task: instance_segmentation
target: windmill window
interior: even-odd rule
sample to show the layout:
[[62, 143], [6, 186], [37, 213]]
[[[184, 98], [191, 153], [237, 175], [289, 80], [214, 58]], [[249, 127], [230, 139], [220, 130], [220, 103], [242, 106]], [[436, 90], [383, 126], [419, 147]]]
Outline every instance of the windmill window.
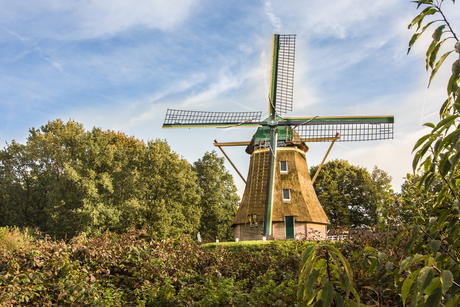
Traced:
[[288, 173], [288, 168], [287, 161], [280, 161], [280, 172], [283, 173]]
[[289, 201], [291, 200], [290, 191], [289, 189], [283, 189], [282, 191], [283, 201]]
[[257, 219], [257, 215], [253, 214], [254, 215], [249, 215], [250, 228], [251, 227], [256, 227], [258, 226]]

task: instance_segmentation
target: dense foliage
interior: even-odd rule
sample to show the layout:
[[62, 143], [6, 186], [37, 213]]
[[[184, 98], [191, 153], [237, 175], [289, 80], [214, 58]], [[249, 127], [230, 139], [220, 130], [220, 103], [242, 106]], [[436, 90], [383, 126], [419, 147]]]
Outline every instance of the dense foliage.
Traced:
[[236, 187], [230, 174], [224, 167], [224, 159], [216, 155], [218, 154], [214, 151], [210, 153], [206, 152], [203, 157], [193, 164], [193, 168], [196, 172], [198, 185], [201, 189], [201, 199], [199, 203], [202, 212], [199, 229], [203, 240], [208, 241], [212, 241], [217, 239], [224, 240], [228, 240], [233, 238], [233, 229], [231, 226], [232, 222], [238, 208], [239, 198]]
[[[460, 176], [460, 42], [442, 10], [443, 0], [419, 0], [414, 2], [426, 8], [410, 23], [409, 28], [416, 26], [416, 31], [409, 43], [409, 52], [413, 45], [431, 25], [438, 25], [432, 36], [432, 41], [426, 53], [426, 70], [431, 71], [430, 82], [449, 55], [459, 53], [459, 59], [452, 64], [452, 73], [447, 86], [447, 98], [440, 109], [440, 120], [438, 124], [428, 123], [424, 125], [432, 129], [430, 133], [422, 137], [414, 146], [415, 155], [413, 163], [415, 176], [409, 176], [400, 199], [396, 199], [392, 207], [399, 210], [392, 216], [395, 224], [406, 226], [389, 249], [365, 247], [360, 253], [348, 255], [328, 244], [320, 243], [311, 245], [306, 249], [301, 266], [301, 275], [299, 297], [306, 306], [329, 306], [333, 303], [339, 306], [359, 306], [363, 299], [356, 290], [362, 280], [374, 276], [376, 285], [366, 288], [380, 297], [379, 293], [395, 293], [392, 303], [404, 306], [443, 306], [450, 307], [460, 305], [460, 205], [459, 198]], [[351, 272], [353, 265], [367, 259], [370, 265], [357, 280]], [[454, 40], [454, 48], [437, 58], [443, 44]], [[388, 304], [388, 297], [385, 301], [374, 300], [373, 304], [380, 306]], [[425, 18], [433, 15], [433, 19], [424, 24]], [[322, 258], [317, 256], [319, 252], [326, 255]]]
[[[324, 164], [321, 169], [314, 183], [314, 188], [319, 200], [325, 211], [331, 223], [331, 227], [335, 228], [340, 227], [359, 227], [376, 225], [378, 221], [378, 209], [382, 207], [388, 196], [391, 192], [390, 186], [391, 178], [387, 173], [375, 167], [371, 175], [366, 168], [350, 165], [346, 160], [334, 160]], [[310, 168], [310, 174], [312, 178], [318, 169], [318, 165]]]
[[150, 239], [148, 230], [131, 230], [127, 234], [117, 235], [108, 232], [98, 237], [88, 238], [82, 235], [73, 238], [69, 243], [52, 241], [45, 237], [20, 248], [3, 248], [0, 242], [0, 306], [28, 305], [33, 306], [280, 306], [293, 305], [296, 300], [296, 290], [298, 266], [301, 252], [299, 242], [282, 242], [246, 247], [238, 244], [235, 249], [203, 247], [194, 243], [187, 237], [177, 240], [155, 241]]
[[[211, 159], [199, 168], [199, 181], [195, 171], [189, 163], [171, 150], [166, 142], [159, 140], [144, 142], [119, 132], [103, 131], [99, 127], [86, 132], [81, 124], [70, 120], [66, 123], [56, 119], [38, 129], [32, 129], [25, 145], [13, 141], [0, 151], [0, 226], [13, 226], [37, 228], [41, 231], [56, 238], [70, 238], [83, 232], [94, 236], [107, 230], [121, 233], [130, 226], [141, 227], [148, 226], [152, 236], [157, 239], [174, 238], [186, 233], [196, 235], [200, 227], [200, 220], [203, 204], [199, 202], [201, 196], [210, 197], [211, 190], [202, 177], [217, 170], [213, 181], [230, 192], [222, 195], [219, 202], [230, 208], [217, 219], [210, 219], [207, 225], [226, 222], [234, 216], [235, 195], [231, 193], [235, 188], [229, 174], [225, 172], [221, 160], [214, 154], [206, 154], [203, 159]], [[212, 232], [212, 236], [221, 235]]]

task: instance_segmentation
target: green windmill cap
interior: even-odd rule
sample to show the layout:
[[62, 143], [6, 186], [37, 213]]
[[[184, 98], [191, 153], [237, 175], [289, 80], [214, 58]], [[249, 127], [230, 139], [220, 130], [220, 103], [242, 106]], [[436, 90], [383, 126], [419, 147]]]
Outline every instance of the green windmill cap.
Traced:
[[[284, 140], [292, 141], [294, 136], [293, 129], [289, 126], [277, 126], [276, 128], [276, 132], [278, 136], [278, 140], [281, 141], [286, 141]], [[254, 141], [257, 143], [262, 141], [265, 142], [269, 142], [270, 140], [270, 127], [268, 126], [263, 126], [258, 128], [256, 132]], [[279, 121], [284, 120], [281, 116], [277, 116], [275, 121]], [[268, 122], [272, 118], [268, 117], [264, 121]]]

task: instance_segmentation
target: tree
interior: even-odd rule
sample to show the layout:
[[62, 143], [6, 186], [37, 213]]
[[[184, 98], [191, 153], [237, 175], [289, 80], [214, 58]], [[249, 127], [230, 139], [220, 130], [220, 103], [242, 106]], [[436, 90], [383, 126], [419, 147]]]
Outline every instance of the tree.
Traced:
[[[333, 227], [345, 226], [352, 227], [372, 226], [377, 224], [378, 220], [378, 210], [383, 204], [385, 198], [390, 192], [390, 187], [391, 177], [385, 172], [375, 167], [371, 175], [365, 168], [350, 165], [346, 160], [334, 160], [324, 164], [314, 184], [315, 191]], [[310, 168], [311, 178], [317, 172], [318, 166], [314, 166]]]
[[22, 226], [37, 227], [42, 231], [57, 238], [70, 238], [79, 233], [97, 234], [106, 230], [122, 232], [130, 226], [142, 227], [149, 226], [154, 238], [161, 239], [179, 236], [183, 233], [193, 233], [197, 231], [201, 212], [198, 206], [199, 198], [199, 190], [196, 186], [196, 176], [190, 164], [172, 151], [165, 141], [156, 140], [145, 143], [133, 137], [129, 137], [122, 132], [104, 131], [97, 127], [87, 132], [80, 123], [69, 121], [65, 123], [60, 120], [51, 121], [39, 129], [31, 129], [26, 145], [13, 142], [0, 152], [0, 226]]
[[233, 178], [229, 172], [225, 169], [224, 163], [224, 159], [218, 156], [216, 152], [212, 151], [211, 153], [206, 152], [203, 157], [194, 163], [193, 167], [197, 175], [197, 184], [201, 191], [201, 197], [200, 206], [203, 212], [200, 221], [200, 232], [203, 239], [208, 240], [222, 239], [227, 240], [233, 238], [233, 231], [231, 224], [238, 208], [239, 197], [236, 193], [237, 189], [233, 182]]

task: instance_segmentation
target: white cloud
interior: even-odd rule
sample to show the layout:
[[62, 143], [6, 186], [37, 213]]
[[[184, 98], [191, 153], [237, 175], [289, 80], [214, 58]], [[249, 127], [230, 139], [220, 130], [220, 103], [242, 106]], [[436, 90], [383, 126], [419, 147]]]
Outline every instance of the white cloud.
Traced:
[[265, 13], [268, 17], [272, 25], [275, 29], [277, 31], [279, 31], [282, 27], [283, 25], [280, 18], [273, 13], [272, 3], [269, 1], [265, 1], [264, 6]]
[[40, 1], [25, 0], [14, 3], [10, 2], [0, 2], [0, 16], [4, 24], [13, 26], [19, 30], [16, 31], [26, 33], [35, 37], [47, 37], [64, 40], [73, 39], [85, 39], [109, 36], [137, 27], [151, 29], [170, 30], [181, 25], [190, 15], [192, 11], [197, 9], [199, 1], [185, 0], [137, 0], [133, 1], [123, 0], [113, 0], [81, 1], [77, 0], [65, 1], [44, 0]]

